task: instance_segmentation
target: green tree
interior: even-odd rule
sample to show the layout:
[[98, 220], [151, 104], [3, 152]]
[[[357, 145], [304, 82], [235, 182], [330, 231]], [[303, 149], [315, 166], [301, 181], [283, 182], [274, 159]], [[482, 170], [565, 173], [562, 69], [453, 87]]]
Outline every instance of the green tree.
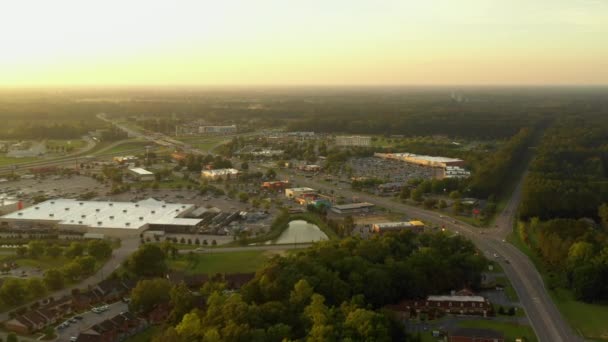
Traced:
[[187, 313], [192, 310], [195, 297], [185, 284], [182, 282], [172, 287], [170, 291], [170, 302], [172, 309], [169, 320], [173, 322], [177, 322]]
[[84, 257], [80, 257], [76, 258], [74, 262], [78, 264], [82, 274], [86, 275], [90, 275], [94, 273], [95, 269], [96, 261], [94, 260], [96, 259], [91, 256], [82, 256]]
[[203, 332], [201, 320], [199, 316], [193, 312], [184, 315], [180, 323], [176, 327], [175, 329], [181, 337], [188, 341], [198, 340], [198, 336]]
[[26, 286], [26, 290], [29, 298], [33, 298], [46, 295], [47, 289], [42, 279], [38, 278], [32, 278], [27, 280]]
[[149, 279], [139, 281], [131, 293], [131, 298], [130, 307], [134, 312], [149, 313], [156, 305], [169, 302], [170, 298], [171, 283], [167, 280], [162, 278], [156, 278], [147, 280]]
[[421, 202], [423, 198], [423, 190], [419, 187], [418, 187], [412, 191], [411, 194], [411, 199], [417, 202]]
[[271, 180], [276, 178], [276, 171], [274, 169], [270, 168], [270, 170], [269, 168], [265, 174], [265, 176], [266, 178]]
[[410, 198], [411, 194], [410, 188], [409, 187], [404, 185], [401, 190], [399, 196], [402, 200], [406, 200], [406, 199]]
[[139, 276], [162, 276], [167, 271], [167, 267], [165, 259], [166, 258], [165, 254], [157, 244], [144, 244], [126, 260], [125, 265], [128, 270]]
[[62, 254], [63, 250], [60, 246], [54, 244], [46, 248], [46, 253], [49, 257], [53, 258], [57, 258], [58, 257]]
[[64, 284], [64, 277], [61, 271], [57, 269], [48, 269], [44, 274], [43, 281], [46, 287], [51, 290], [57, 290], [63, 288]]
[[34, 259], [37, 259], [43, 255], [45, 249], [43, 241], [33, 240], [28, 243], [28, 248], [29, 256]]
[[69, 246], [65, 251], [64, 253], [66, 257], [71, 258], [75, 258], [83, 255], [84, 251], [84, 247], [82, 243], [78, 242], [72, 242]]
[[608, 203], [604, 203], [598, 207], [598, 215], [600, 218], [602, 225], [604, 228], [604, 229], [608, 230]]
[[102, 260], [106, 259], [110, 257], [112, 253], [112, 248], [110, 243], [106, 241], [97, 239], [92, 239], [87, 244], [87, 251], [89, 255], [93, 257], [97, 260]]
[[11, 332], [12, 333], [8, 333], [7, 337], [6, 342], [18, 342], [18, 338], [16, 334]]
[[20, 246], [16, 249], [16, 253], [18, 257], [22, 258], [26, 256], [28, 252], [28, 248], [25, 246]]
[[27, 297], [27, 290], [23, 281], [13, 278], [6, 278], [1, 287], [0, 288], [0, 299], [5, 303], [12, 305], [19, 305], [24, 303]]
[[450, 199], [457, 200], [455, 199], [460, 199], [461, 197], [461, 195], [459, 191], [455, 190], [449, 193], [449, 195]]

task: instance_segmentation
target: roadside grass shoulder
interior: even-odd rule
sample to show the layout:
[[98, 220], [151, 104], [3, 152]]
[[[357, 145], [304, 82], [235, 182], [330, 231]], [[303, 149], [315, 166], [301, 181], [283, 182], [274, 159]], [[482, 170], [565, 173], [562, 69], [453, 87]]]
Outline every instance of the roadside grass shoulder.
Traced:
[[490, 329], [502, 332], [505, 336], [505, 341], [515, 341], [516, 338], [525, 337], [527, 342], [533, 342], [538, 340], [532, 328], [529, 326], [508, 322], [504, 322], [491, 320], [465, 320], [458, 323], [459, 327], [472, 328], [477, 328]]

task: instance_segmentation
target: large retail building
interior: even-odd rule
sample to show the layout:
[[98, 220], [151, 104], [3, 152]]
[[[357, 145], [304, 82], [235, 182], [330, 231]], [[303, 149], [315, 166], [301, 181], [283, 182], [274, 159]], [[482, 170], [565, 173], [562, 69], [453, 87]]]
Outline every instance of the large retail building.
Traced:
[[0, 217], [0, 225], [17, 228], [40, 227], [46, 227], [63, 229], [86, 233], [96, 233], [108, 236], [127, 236], [138, 235], [148, 229], [171, 231], [194, 231], [203, 220], [183, 217], [194, 210], [195, 206], [191, 204], [168, 203], [150, 198], [136, 202], [86, 201], [71, 199], [52, 199]]

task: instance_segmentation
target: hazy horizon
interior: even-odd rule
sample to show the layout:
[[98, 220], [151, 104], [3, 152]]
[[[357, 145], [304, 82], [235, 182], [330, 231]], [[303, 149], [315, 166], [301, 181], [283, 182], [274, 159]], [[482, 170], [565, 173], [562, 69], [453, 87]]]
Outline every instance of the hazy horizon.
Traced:
[[21, 1], [5, 4], [0, 15], [0, 42], [3, 48], [0, 57], [0, 87], [156, 86], [162, 87], [365, 86], [588, 86], [608, 84], [608, 2], [588, 0], [566, 1], [495, 1], [472, 0], [458, 2], [439, 0], [426, 2], [412, 1], [311, 1], [296, 4], [275, 0], [253, 1], [235, 0], [219, 2], [181, 1], [109, 1], [85, 2], [60, 0], [52, 2]]

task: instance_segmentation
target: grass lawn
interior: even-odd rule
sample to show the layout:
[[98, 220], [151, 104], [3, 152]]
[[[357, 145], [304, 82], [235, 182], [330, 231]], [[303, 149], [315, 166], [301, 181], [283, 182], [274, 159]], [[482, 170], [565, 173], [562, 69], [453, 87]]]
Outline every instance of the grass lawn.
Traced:
[[152, 338], [158, 334], [160, 334], [162, 330], [162, 326], [150, 326], [141, 332], [128, 338], [123, 341], [126, 342], [147, 342], [151, 340]]
[[[21, 258], [14, 260], [17, 265], [21, 267], [39, 268], [43, 270], [53, 268], [58, 268], [63, 266], [71, 260], [64, 256], [60, 256], [56, 258], [52, 258], [46, 255], [42, 256], [38, 259], [25, 258]], [[10, 260], [14, 258], [14, 256], [9, 256]], [[1, 260], [5, 260], [7, 257], [0, 259]]]
[[228, 273], [253, 272], [262, 267], [269, 258], [269, 254], [265, 251], [239, 251], [241, 252], [221, 253], [200, 253], [190, 256], [186, 255], [182, 255], [175, 259], [168, 259], [169, 268], [178, 271], [183, 271], [189, 274], [205, 274]]
[[517, 338], [525, 337], [527, 339], [526, 341], [530, 342], [537, 341], [536, 335], [533, 330], [530, 326], [520, 325], [513, 323], [507, 322], [503, 322], [487, 320], [466, 320], [458, 323], [459, 327], [491, 329], [502, 332], [505, 336], [505, 341], [513, 342]]
[[565, 289], [558, 289], [550, 292], [556, 305], [564, 316], [578, 332], [587, 338], [598, 340], [608, 340], [608, 305], [590, 304], [575, 300], [570, 292]]
[[19, 158], [7, 157], [6, 154], [0, 154], [0, 166], [15, 164], [25, 163], [33, 161], [39, 160], [39, 158], [31, 157]]

